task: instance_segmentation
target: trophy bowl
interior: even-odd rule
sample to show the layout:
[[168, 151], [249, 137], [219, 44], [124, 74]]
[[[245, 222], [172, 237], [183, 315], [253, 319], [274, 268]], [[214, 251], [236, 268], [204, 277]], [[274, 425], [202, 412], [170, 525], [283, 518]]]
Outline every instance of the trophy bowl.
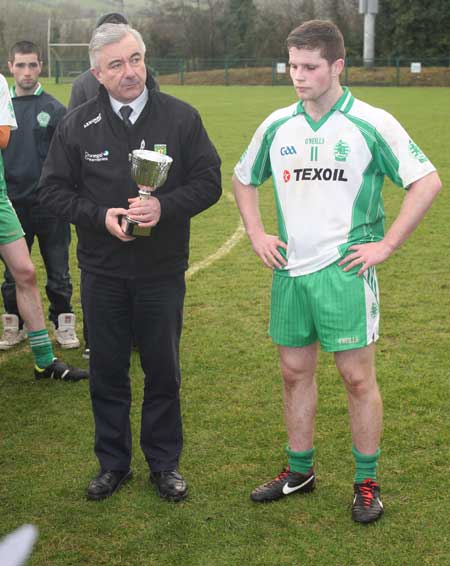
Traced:
[[[131, 157], [131, 176], [137, 185], [142, 185], [149, 188], [143, 189], [139, 187], [139, 195], [142, 200], [151, 198], [151, 192], [163, 185], [166, 179], [173, 160], [171, 157], [152, 150], [143, 150], [133, 150]], [[149, 236], [151, 232], [151, 228], [140, 228], [139, 223], [125, 215], [121, 222], [121, 226], [124, 233], [131, 236]]]
[[152, 187], [153, 190], [161, 186], [166, 181], [169, 170], [173, 161], [172, 157], [150, 150], [133, 150], [131, 160], [131, 175], [136, 184]]

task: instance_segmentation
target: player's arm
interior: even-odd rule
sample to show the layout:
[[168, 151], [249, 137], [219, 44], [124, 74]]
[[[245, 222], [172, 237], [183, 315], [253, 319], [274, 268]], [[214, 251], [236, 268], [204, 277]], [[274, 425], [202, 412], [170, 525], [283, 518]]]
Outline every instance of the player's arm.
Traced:
[[1, 125], [0, 128], [0, 149], [5, 149], [7, 146], [9, 142], [10, 136], [10, 130], [11, 130], [10, 126], [6, 125]]
[[351, 252], [338, 265], [346, 265], [343, 271], [347, 271], [357, 265], [362, 265], [358, 273], [359, 276], [370, 267], [385, 261], [397, 249], [403, 244], [415, 229], [428, 211], [441, 188], [442, 184], [437, 173], [432, 172], [411, 184], [403, 201], [399, 214], [387, 232], [384, 238], [379, 242], [356, 245], [350, 247]]
[[254, 251], [267, 267], [271, 269], [283, 267], [286, 263], [278, 248], [282, 248], [287, 249], [287, 245], [276, 236], [267, 234], [264, 229], [260, 213], [258, 193], [257, 189], [252, 185], [245, 185], [234, 175], [232, 181], [235, 199], [245, 226], [246, 231], [252, 245]]

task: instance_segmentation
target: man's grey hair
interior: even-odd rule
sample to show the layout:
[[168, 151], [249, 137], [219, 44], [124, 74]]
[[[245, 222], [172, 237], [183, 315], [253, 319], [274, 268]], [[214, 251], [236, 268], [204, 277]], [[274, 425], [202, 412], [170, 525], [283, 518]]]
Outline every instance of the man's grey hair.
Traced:
[[108, 45], [120, 42], [123, 38], [130, 34], [135, 38], [143, 54], [145, 55], [146, 47], [140, 33], [129, 25], [123, 24], [107, 23], [100, 26], [94, 30], [89, 46], [89, 55], [91, 68], [95, 68], [98, 67], [98, 53], [107, 45]]

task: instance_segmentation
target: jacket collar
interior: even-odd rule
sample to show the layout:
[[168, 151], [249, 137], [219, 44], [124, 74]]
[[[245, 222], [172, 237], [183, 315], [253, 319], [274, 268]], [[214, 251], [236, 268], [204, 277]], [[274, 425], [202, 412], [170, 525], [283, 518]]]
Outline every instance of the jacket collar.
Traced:
[[[155, 91], [156, 83], [149, 69], [147, 67], [147, 73], [146, 86], [148, 90], [148, 97], [149, 101], [151, 101], [153, 89]], [[99, 97], [102, 102], [110, 105], [109, 93], [103, 85], [100, 85], [99, 92]]]
[[[37, 86], [35, 90], [31, 95], [32, 96], [40, 96], [44, 91], [42, 85], [39, 83], [37, 83]], [[13, 83], [10, 88], [10, 94], [11, 98], [16, 98], [18, 97], [16, 93], [15, 85]]]

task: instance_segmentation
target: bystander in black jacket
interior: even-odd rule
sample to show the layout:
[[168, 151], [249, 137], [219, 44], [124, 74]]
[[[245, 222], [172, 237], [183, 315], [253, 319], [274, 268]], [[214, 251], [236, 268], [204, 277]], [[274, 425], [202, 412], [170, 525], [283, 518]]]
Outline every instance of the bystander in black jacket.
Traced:
[[33, 94], [15, 97], [14, 87], [11, 88], [11, 95], [18, 128], [12, 131], [8, 145], [2, 152], [5, 168], [5, 178], [8, 190], [8, 196], [14, 205], [32, 204], [36, 199], [36, 192], [44, 161], [47, 155], [53, 134], [59, 121], [64, 115], [66, 111], [65, 107], [53, 97], [44, 91], [40, 85]]
[[[93, 273], [125, 278], [157, 277], [182, 272], [188, 268], [190, 218], [212, 205], [221, 196], [220, 159], [203, 126], [198, 112], [188, 104], [156, 90], [153, 78], [148, 72], [147, 85], [150, 99], [132, 129], [126, 130], [121, 119], [113, 112], [107, 92], [102, 85], [97, 97], [68, 113], [59, 125], [53, 139], [48, 159], [44, 166], [40, 184], [41, 202], [76, 226], [78, 237], [78, 258], [81, 269]], [[128, 207], [128, 198], [138, 196], [138, 189], [130, 175], [130, 155], [133, 149], [161, 149], [165, 149], [173, 161], [166, 183], [152, 194], [160, 200], [161, 216], [150, 237], [137, 237], [134, 241], [125, 243], [110, 234], [105, 227], [105, 216], [108, 208]]]

